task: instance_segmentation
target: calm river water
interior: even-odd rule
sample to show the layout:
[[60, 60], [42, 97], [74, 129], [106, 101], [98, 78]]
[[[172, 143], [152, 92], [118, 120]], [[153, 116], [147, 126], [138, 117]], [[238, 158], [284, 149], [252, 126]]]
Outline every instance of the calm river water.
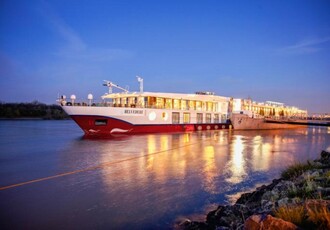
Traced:
[[184, 133], [123, 136], [110, 139], [96, 140], [84, 139], [81, 131], [73, 121], [0, 121], [0, 222], [3, 229], [172, 229], [175, 223], [184, 218], [197, 218], [220, 203], [224, 204], [233, 202], [243, 192], [249, 191], [279, 176], [281, 171], [290, 164], [318, 157], [321, 151], [330, 147], [330, 128], [313, 127], [291, 130], [253, 131], [209, 131]]

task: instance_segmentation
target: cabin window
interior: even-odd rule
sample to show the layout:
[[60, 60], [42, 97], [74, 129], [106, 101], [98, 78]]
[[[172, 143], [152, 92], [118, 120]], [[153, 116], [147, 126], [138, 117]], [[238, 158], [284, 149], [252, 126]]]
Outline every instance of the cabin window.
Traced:
[[165, 101], [165, 108], [168, 109], [172, 109], [172, 99], [170, 99], [166, 98]]
[[222, 114], [221, 116], [221, 120], [222, 122], [226, 122], [227, 121], [227, 117], [226, 114]]
[[173, 112], [172, 115], [172, 123], [175, 124], [179, 124], [180, 122], [180, 113], [176, 112]]
[[219, 114], [214, 114], [214, 123], [219, 123]]
[[206, 102], [206, 110], [208, 111], [212, 111], [213, 109], [213, 103], [211, 102]]
[[200, 101], [196, 101], [196, 110], [200, 110], [198, 111], [202, 110], [202, 102]]
[[165, 99], [163, 98], [158, 98], [157, 96], [157, 103], [156, 104], [157, 108], [162, 109], [165, 107]]
[[113, 99], [115, 100], [114, 103], [115, 108], [116, 107], [120, 107], [121, 101], [120, 103], [120, 98]]
[[135, 99], [134, 97], [129, 97], [128, 100], [128, 106], [131, 107], [135, 107], [136, 104]]
[[148, 105], [149, 107], [147, 108], [156, 108], [157, 106], [157, 98], [155, 97], [148, 97]]
[[138, 97], [137, 100], [137, 107], [142, 108], [144, 108], [145, 104], [145, 100], [144, 97]]
[[219, 111], [219, 107], [218, 103], [214, 103], [213, 106], [213, 110], [214, 112], [218, 112]]
[[195, 109], [196, 105], [195, 107], [196, 103], [195, 101], [189, 101], [189, 110], [195, 110], [196, 108]]
[[98, 126], [103, 126], [107, 125], [107, 120], [105, 119], [96, 119], [95, 121], [95, 125]]
[[144, 104], [145, 108], [149, 108], [148, 97], [144, 97]]
[[183, 116], [183, 123], [190, 123], [190, 113], [184, 113]]
[[203, 123], [203, 114], [201, 113], [197, 113], [197, 123]]
[[172, 108], [179, 110], [180, 108], [180, 100], [179, 99], [175, 99], [173, 100], [174, 104], [174, 107]]
[[121, 98], [121, 107], [126, 107], [127, 105], [127, 98]]
[[211, 123], [211, 115], [212, 114], [208, 113], [206, 115], [206, 123]]
[[187, 105], [187, 101], [185, 100], [181, 100], [181, 109], [183, 110], [187, 110], [188, 106]]

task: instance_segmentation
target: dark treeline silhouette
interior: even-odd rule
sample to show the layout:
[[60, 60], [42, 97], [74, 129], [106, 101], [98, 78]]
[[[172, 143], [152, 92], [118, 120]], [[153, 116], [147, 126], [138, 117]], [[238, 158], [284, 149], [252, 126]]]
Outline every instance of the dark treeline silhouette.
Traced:
[[34, 101], [30, 103], [8, 103], [0, 102], [0, 118], [6, 118], [10, 119], [21, 118], [29, 118], [50, 119], [68, 119], [69, 117], [62, 109], [59, 105], [48, 105], [41, 103], [37, 101]]

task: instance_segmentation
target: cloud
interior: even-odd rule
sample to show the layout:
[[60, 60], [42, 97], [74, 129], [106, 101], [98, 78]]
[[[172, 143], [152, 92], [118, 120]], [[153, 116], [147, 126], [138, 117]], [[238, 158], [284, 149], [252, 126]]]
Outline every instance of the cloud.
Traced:
[[54, 54], [62, 58], [69, 59], [75, 61], [81, 61], [100, 62], [110, 62], [108, 61], [127, 59], [133, 57], [134, 53], [130, 51], [122, 49], [97, 48], [89, 48], [89, 47], [84, 50], [73, 52], [69, 50], [63, 49], [55, 53]]
[[278, 52], [280, 54], [305, 54], [314, 53], [320, 51], [321, 49], [320, 45], [324, 43], [326, 43], [330, 41], [330, 37], [329, 36], [327, 37], [319, 38], [305, 39], [300, 41], [293, 45], [287, 46], [279, 49]]
[[68, 48], [72, 50], [80, 51], [84, 50], [88, 47], [87, 46], [81, 37], [62, 19], [56, 12], [51, 5], [44, 1], [41, 1], [40, 8], [39, 6], [38, 10], [40, 13], [46, 20], [49, 24], [50, 25], [50, 29], [53, 30], [56, 34], [60, 35], [62, 39], [66, 42], [66, 48]]
[[64, 45], [56, 48], [58, 49], [52, 53], [60, 58], [71, 59], [74, 61], [88, 61], [97, 62], [119, 60], [130, 58], [134, 56], [134, 53], [125, 49], [115, 48], [101, 47], [103, 48], [89, 46], [80, 35], [61, 18], [56, 12], [51, 5], [46, 2], [41, 2], [39, 10], [40, 12], [49, 24], [50, 29], [60, 36], [64, 42]]

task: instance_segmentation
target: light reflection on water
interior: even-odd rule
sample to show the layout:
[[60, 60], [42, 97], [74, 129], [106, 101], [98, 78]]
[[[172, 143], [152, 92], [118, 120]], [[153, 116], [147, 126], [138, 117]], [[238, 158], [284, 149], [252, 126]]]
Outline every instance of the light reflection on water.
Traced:
[[[16, 136], [6, 145], [7, 141], [1, 141], [2, 150], [0, 165], [0, 185], [3, 186], [81, 169], [85, 171], [51, 180], [0, 191], [0, 208], [9, 211], [3, 217], [8, 226], [19, 228], [28, 224], [33, 228], [47, 227], [56, 228], [66, 228], [73, 225], [83, 229], [98, 228], [105, 229], [167, 229], [172, 227], [175, 220], [180, 216], [187, 217], [197, 214], [205, 213], [208, 208], [220, 203], [234, 202], [241, 193], [248, 191], [279, 176], [282, 169], [295, 162], [317, 157], [322, 149], [330, 148], [329, 128], [314, 128], [290, 130], [256, 131], [220, 131], [124, 136], [112, 139], [98, 140], [80, 139], [73, 136], [62, 137], [61, 127], [56, 124], [48, 123], [55, 131], [38, 136], [41, 142], [48, 141], [46, 145], [40, 145], [43, 155], [37, 154], [35, 147], [18, 145], [14, 148], [15, 142], [24, 143], [24, 136]], [[4, 129], [0, 129], [0, 136], [5, 139]], [[52, 135], [51, 141], [47, 139], [47, 135]], [[34, 166], [32, 171], [30, 159]], [[62, 128], [67, 129], [68, 124]], [[24, 210], [30, 210], [27, 214]]]

